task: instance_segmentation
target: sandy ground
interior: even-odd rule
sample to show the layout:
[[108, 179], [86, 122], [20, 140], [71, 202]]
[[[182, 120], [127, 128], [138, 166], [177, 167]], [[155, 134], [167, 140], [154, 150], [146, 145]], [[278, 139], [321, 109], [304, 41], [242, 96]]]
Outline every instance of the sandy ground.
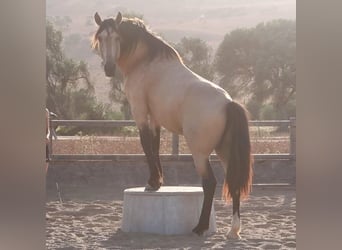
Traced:
[[46, 229], [46, 243], [47, 249], [245, 249], [296, 249], [296, 194], [294, 186], [276, 187], [254, 187], [249, 199], [241, 203], [242, 230], [241, 234], [242, 240], [236, 241], [227, 240], [226, 235], [231, 225], [231, 217], [232, 209], [231, 205], [226, 205], [220, 198], [220, 190], [216, 192], [214, 207], [216, 212], [217, 232], [206, 236], [200, 237], [195, 235], [167, 236], [143, 233], [125, 233], [120, 230], [120, 226], [122, 215], [122, 207], [121, 191], [114, 191], [110, 189], [105, 192], [98, 190], [71, 189], [64, 189], [62, 194], [64, 198], [63, 205], [55, 199], [48, 199], [46, 205], [47, 212]]

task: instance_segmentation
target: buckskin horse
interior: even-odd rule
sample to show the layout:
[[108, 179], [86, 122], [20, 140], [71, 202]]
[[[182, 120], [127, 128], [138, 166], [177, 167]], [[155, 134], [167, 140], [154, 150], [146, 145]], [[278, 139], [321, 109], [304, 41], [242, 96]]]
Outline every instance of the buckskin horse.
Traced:
[[103, 20], [96, 12], [94, 18], [98, 28], [93, 38], [92, 48], [102, 57], [105, 75], [112, 78], [115, 74], [116, 64], [124, 77], [124, 91], [130, 104], [132, 113], [138, 129], [143, 150], [146, 156], [150, 174], [145, 191], [151, 191], [158, 190], [163, 183], [163, 172], [159, 156], [160, 128], [163, 127], [174, 133], [183, 135], [191, 152], [197, 172], [202, 179], [204, 198], [199, 221], [192, 231], [198, 235], [202, 235], [209, 227], [209, 220], [216, 184], [216, 180], [209, 162], [209, 156], [214, 150], [222, 163], [225, 173], [222, 195], [227, 203], [232, 199], [233, 205], [232, 227], [226, 237], [231, 238], [240, 238], [240, 200], [248, 195], [251, 189], [252, 177], [252, 161], [247, 112], [243, 106], [233, 100], [227, 92], [219, 86], [205, 79], [193, 72], [183, 64], [182, 59], [174, 48], [147, 28], [142, 20], [135, 18], [123, 18], [120, 11], [116, 17]]

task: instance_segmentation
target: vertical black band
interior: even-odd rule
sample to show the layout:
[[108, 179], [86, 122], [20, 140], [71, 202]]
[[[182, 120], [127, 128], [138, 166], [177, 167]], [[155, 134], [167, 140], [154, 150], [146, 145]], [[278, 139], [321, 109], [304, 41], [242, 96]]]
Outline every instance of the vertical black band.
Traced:
[[162, 182], [162, 170], [159, 157], [160, 132], [160, 128], [156, 128], [155, 134], [147, 125], [145, 125], [139, 129], [140, 137], [142, 146], [147, 159], [148, 167], [149, 165], [150, 174], [150, 178], [148, 182], [149, 185], [154, 188], [157, 189], [161, 186]]
[[239, 218], [240, 218], [240, 193], [238, 190], [236, 193], [232, 195], [233, 205], [233, 216], [236, 212], [237, 213]]

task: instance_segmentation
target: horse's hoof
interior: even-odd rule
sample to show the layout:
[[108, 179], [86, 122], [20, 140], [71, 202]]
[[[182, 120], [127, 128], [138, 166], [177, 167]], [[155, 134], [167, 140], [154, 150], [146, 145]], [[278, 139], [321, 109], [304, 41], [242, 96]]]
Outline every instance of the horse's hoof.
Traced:
[[231, 240], [240, 240], [241, 238], [238, 232], [235, 232], [231, 230], [227, 235], [227, 238]]
[[143, 191], [156, 191], [161, 187], [152, 187], [152, 186], [148, 184], [145, 186], [145, 190]]
[[205, 232], [209, 229], [206, 229], [200, 226], [196, 226], [192, 231], [194, 233], [199, 236], [204, 236]]

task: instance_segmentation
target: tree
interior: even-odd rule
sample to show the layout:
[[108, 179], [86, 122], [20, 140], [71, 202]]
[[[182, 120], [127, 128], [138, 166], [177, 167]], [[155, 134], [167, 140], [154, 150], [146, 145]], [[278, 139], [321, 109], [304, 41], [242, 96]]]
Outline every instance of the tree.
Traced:
[[123, 87], [123, 78], [121, 72], [118, 70], [116, 70], [115, 76], [111, 79], [109, 83], [111, 86], [111, 90], [109, 93], [109, 99], [113, 101], [120, 104], [120, 110], [123, 115], [124, 120], [131, 120], [132, 116], [130, 106], [127, 98], [124, 92]]
[[238, 29], [233, 31], [225, 36], [217, 51], [214, 64], [216, 70], [220, 76], [220, 83], [234, 98], [243, 98], [247, 101], [247, 106], [255, 119], [260, 118], [262, 108], [266, 106], [269, 113], [271, 103], [275, 114], [274, 118], [281, 119], [295, 114], [295, 109], [292, 107], [295, 105], [296, 83], [296, 25], [295, 21], [285, 20], [276, 20], [263, 24], [265, 23], [258, 24], [255, 28], [247, 29]]
[[211, 58], [212, 50], [208, 44], [204, 41], [198, 38], [191, 38], [183, 37], [179, 43], [175, 44], [175, 48], [179, 53], [183, 60], [184, 64], [196, 73], [209, 80], [213, 80], [214, 73], [213, 69], [211, 65]]
[[63, 38], [62, 33], [54, 28], [50, 22], [47, 22], [46, 29], [46, 70], [47, 92], [47, 107], [56, 113], [62, 118], [67, 119], [75, 118], [70, 108], [71, 102], [71, 94], [83, 87], [87, 91], [82, 93], [89, 95], [93, 89], [91, 82], [89, 80], [89, 75], [86, 64], [82, 61], [78, 63], [73, 60], [66, 57], [62, 50], [61, 45]]
[[49, 16], [48, 18], [51, 23], [60, 30], [62, 31], [66, 31], [69, 29], [71, 22], [72, 24], [72, 18], [71, 20], [70, 16]]
[[[110, 118], [113, 114], [108, 105], [98, 104], [93, 93], [93, 86], [89, 79], [89, 75], [87, 66], [83, 61], [77, 62], [66, 57], [62, 49], [61, 45], [63, 38], [62, 33], [54, 28], [50, 22], [47, 22], [46, 27], [46, 74], [47, 94], [46, 105], [50, 111], [52, 111], [56, 113], [60, 119], [103, 119]], [[74, 128], [70, 130], [75, 133], [83, 129]]]

